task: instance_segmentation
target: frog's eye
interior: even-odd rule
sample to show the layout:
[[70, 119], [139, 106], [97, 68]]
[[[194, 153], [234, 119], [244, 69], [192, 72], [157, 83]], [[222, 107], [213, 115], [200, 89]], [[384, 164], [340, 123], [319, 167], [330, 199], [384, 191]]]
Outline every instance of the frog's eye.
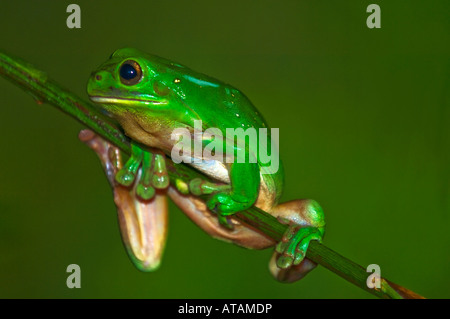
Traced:
[[142, 78], [142, 71], [140, 66], [136, 61], [130, 60], [126, 60], [128, 61], [123, 62], [119, 70], [120, 79], [123, 84], [128, 85], [134, 85], [138, 83], [139, 83]]

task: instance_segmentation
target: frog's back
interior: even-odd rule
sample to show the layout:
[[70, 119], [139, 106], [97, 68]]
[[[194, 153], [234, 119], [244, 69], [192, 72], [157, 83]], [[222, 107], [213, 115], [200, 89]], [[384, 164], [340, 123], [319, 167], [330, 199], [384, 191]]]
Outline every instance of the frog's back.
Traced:
[[[179, 92], [183, 97], [184, 103], [188, 107], [202, 120], [203, 130], [210, 128], [218, 128], [224, 135], [227, 128], [237, 129], [241, 127], [244, 131], [250, 128], [254, 128], [259, 136], [259, 130], [261, 128], [267, 128], [267, 136], [260, 136], [267, 140], [267, 153], [270, 153], [272, 143], [271, 138], [271, 131], [262, 115], [246, 96], [246, 95], [236, 88], [219, 80], [204, 74], [195, 71], [185, 66], [163, 58], [154, 56], [153, 58], [161, 65], [172, 70], [178, 77]], [[282, 192], [284, 180], [284, 173], [282, 164], [279, 158], [277, 149], [276, 154], [270, 154], [271, 158], [275, 157], [278, 162], [278, 168], [274, 173], [268, 174], [261, 174], [260, 201], [265, 202], [265, 206], [260, 208], [270, 208], [277, 203]], [[265, 172], [271, 163], [263, 163], [258, 153], [257, 157], [261, 173]]]
[[[261, 175], [260, 195], [257, 202], [257, 206], [264, 210], [268, 210], [277, 204], [282, 193], [284, 182], [284, 172], [282, 163], [279, 156], [277, 144], [273, 153], [272, 151], [272, 133], [270, 128], [262, 115], [246, 96], [239, 90], [227, 84], [223, 84], [219, 94], [216, 94], [217, 100], [211, 102], [220, 116], [215, 115], [209, 118], [201, 116], [208, 119], [207, 123], [212, 123], [210, 126], [219, 128], [224, 134], [227, 128], [241, 128], [245, 131], [251, 128], [255, 129], [258, 137], [257, 141], [258, 145], [254, 149], [259, 151], [261, 147], [261, 139], [266, 140], [266, 150], [261, 150], [270, 157], [271, 162], [267, 163], [262, 161], [259, 153], [256, 155]], [[260, 128], [266, 129], [267, 135], [261, 134]], [[278, 144], [278, 139], [274, 141]], [[274, 164], [276, 160], [278, 165]]]
[[[272, 138], [271, 140], [271, 130], [261, 113], [257, 109], [251, 102], [244, 93], [230, 85], [224, 83], [218, 80], [202, 74], [195, 73], [187, 77], [192, 81], [201, 84], [199, 90], [211, 90], [206, 94], [201, 94], [201, 96], [207, 96], [208, 100], [197, 100], [191, 102], [196, 112], [200, 114], [204, 123], [208, 123], [203, 128], [215, 127], [221, 130], [222, 134], [225, 134], [227, 128], [237, 129], [241, 128], [245, 131], [251, 128], [255, 129], [258, 137], [258, 146], [255, 150], [260, 148], [261, 143], [260, 139], [265, 139], [267, 148], [266, 153], [271, 159], [271, 163], [263, 163], [258, 153], [257, 158], [261, 174], [260, 199], [262, 209], [269, 209], [278, 202], [282, 192], [284, 181], [284, 172], [282, 163], [279, 157], [278, 149], [271, 155]], [[274, 157], [278, 164], [277, 168], [275, 164], [275, 172], [266, 175], [269, 165], [274, 164]], [[267, 136], [259, 134], [259, 128], [266, 128]]]

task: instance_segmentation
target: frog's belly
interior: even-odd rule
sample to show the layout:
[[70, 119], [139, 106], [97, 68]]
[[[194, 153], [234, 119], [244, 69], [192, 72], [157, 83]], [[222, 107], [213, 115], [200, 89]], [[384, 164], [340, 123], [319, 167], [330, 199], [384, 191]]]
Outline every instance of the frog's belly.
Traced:
[[228, 184], [230, 183], [230, 180], [228, 171], [228, 167], [223, 163], [219, 161], [213, 160], [204, 160], [200, 163], [195, 163], [193, 160], [188, 164], [198, 170], [207, 176], [218, 181]]

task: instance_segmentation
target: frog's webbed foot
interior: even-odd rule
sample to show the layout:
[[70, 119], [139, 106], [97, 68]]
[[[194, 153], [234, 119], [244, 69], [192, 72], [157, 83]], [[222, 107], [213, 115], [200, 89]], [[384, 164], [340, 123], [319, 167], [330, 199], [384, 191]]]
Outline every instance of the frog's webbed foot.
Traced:
[[[290, 222], [288, 228], [284, 234], [281, 241], [276, 246], [275, 250], [279, 255], [276, 261], [277, 266], [282, 269], [287, 269], [294, 265], [295, 266], [300, 264], [304, 260], [310, 241], [313, 240], [322, 241], [323, 233], [322, 229], [312, 226], [304, 227]], [[288, 221], [284, 220], [282, 221], [286, 223]]]
[[[163, 153], [158, 151], [151, 152], [143, 149], [132, 143], [132, 154], [126, 163], [118, 172], [115, 178], [118, 183], [126, 187], [132, 186], [137, 179], [136, 193], [142, 200], [149, 200], [155, 195], [155, 189], [166, 189], [169, 185], [169, 179], [165, 163], [165, 157]], [[142, 165], [142, 174], [138, 177], [138, 170]]]
[[215, 212], [219, 215], [224, 216], [229, 216], [234, 214], [237, 212], [242, 211], [248, 209], [252, 205], [245, 196], [242, 196], [234, 194], [230, 191], [219, 192], [214, 194], [207, 202], [207, 206], [211, 211]]
[[221, 225], [231, 229], [233, 227], [227, 217], [236, 213], [247, 209], [252, 205], [246, 197], [233, 194], [231, 190], [232, 189], [231, 185], [225, 184], [219, 184], [206, 181], [199, 178], [196, 178], [189, 182], [189, 189], [192, 194], [198, 196], [203, 195], [214, 194], [206, 202], [208, 209], [217, 214], [218, 219]]
[[189, 190], [193, 195], [198, 196], [204, 195], [215, 194], [214, 196], [207, 201], [207, 206], [212, 212], [216, 213], [220, 224], [225, 227], [231, 229], [233, 228], [230, 222], [227, 218], [225, 214], [217, 214], [218, 212], [217, 206], [219, 202], [216, 198], [221, 198], [224, 196], [219, 194], [225, 194], [231, 190], [231, 186], [227, 184], [219, 184], [207, 181], [200, 178], [195, 178], [189, 182]]
[[282, 223], [287, 224], [288, 227], [283, 236], [281, 241], [276, 245], [275, 250], [269, 265], [269, 269], [274, 277], [281, 282], [292, 282], [303, 278], [306, 274], [318, 265], [311, 260], [305, 257], [307, 250], [311, 241], [315, 240], [322, 242], [325, 229], [325, 221], [323, 211], [319, 204], [313, 200], [303, 199], [301, 200], [294, 200], [280, 204], [272, 208], [270, 213]]

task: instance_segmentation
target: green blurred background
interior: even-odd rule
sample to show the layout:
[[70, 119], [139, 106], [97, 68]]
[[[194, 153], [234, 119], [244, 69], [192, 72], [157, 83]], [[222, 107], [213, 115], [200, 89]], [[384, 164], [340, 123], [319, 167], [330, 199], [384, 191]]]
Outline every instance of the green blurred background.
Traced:
[[[280, 128], [280, 148], [286, 171], [286, 185], [283, 199], [314, 198], [323, 205], [327, 220], [326, 245], [362, 265], [379, 264], [383, 276], [429, 298], [450, 297], [449, 247], [450, 203], [450, 115], [449, 74], [450, 40], [449, 1], [128, 1], [97, 1], [75, 1], [81, 8], [82, 29], [68, 29], [66, 8], [72, 1], [2, 1], [0, 8], [1, 48], [40, 67], [62, 85], [85, 97], [85, 86], [90, 73], [117, 48], [130, 46], [177, 61], [238, 87], [254, 102], [272, 127]], [[111, 192], [95, 154], [76, 139], [80, 124], [48, 105], [37, 105], [27, 94], [4, 79], [0, 79], [0, 297], [87, 298], [373, 298], [320, 266], [298, 284], [281, 284], [272, 279], [266, 267], [272, 250], [251, 251], [210, 238], [171, 203], [169, 237], [161, 268], [155, 273], [140, 273], [130, 262], [121, 241]], [[368, 29], [366, 7], [375, 2], [381, 6], [382, 29]], [[81, 289], [68, 289], [66, 267], [73, 262], [81, 267]]]

